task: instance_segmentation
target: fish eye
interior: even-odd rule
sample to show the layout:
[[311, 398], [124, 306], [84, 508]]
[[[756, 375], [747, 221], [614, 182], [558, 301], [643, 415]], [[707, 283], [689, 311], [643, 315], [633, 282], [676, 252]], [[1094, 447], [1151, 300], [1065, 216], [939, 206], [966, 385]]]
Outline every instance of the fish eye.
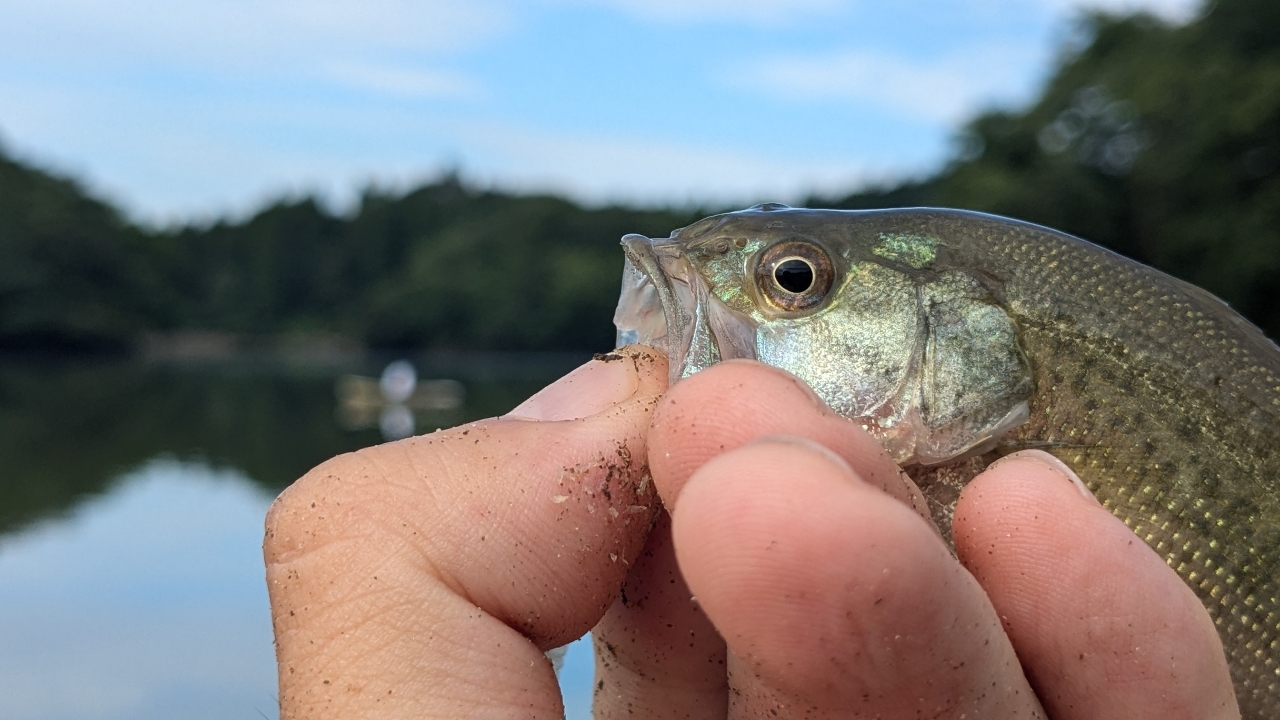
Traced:
[[787, 240], [767, 248], [760, 256], [755, 272], [757, 287], [766, 301], [777, 309], [785, 311], [801, 311], [816, 306], [826, 298], [832, 288], [834, 280], [834, 270], [832, 262], [826, 251], [813, 242], [801, 240]]
[[813, 267], [805, 259], [793, 257], [784, 260], [775, 267], [773, 275], [775, 281], [783, 290], [793, 293], [802, 293], [812, 287], [814, 276]]

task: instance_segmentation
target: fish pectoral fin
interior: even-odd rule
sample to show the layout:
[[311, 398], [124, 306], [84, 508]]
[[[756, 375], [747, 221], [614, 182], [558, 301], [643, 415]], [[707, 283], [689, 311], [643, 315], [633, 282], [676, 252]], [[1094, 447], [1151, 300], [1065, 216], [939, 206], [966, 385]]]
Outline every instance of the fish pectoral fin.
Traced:
[[1022, 401], [1017, 403], [1002, 416], [992, 419], [982, 415], [962, 417], [943, 427], [923, 428], [917, 438], [915, 455], [917, 462], [923, 465], [938, 465], [986, 453], [996, 448], [1002, 437], [1010, 431], [1026, 422], [1029, 412], [1028, 402]]

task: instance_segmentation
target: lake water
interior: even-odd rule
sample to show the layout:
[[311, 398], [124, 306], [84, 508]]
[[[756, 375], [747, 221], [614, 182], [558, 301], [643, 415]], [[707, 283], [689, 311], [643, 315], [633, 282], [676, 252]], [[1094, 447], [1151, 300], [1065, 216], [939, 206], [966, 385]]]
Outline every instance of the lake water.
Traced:
[[[199, 365], [46, 361], [0, 362], [0, 717], [7, 720], [277, 718], [271, 627], [261, 559], [262, 518], [271, 499], [288, 483], [328, 456], [384, 441], [382, 432], [404, 432], [406, 417], [343, 407], [334, 393], [342, 374], [376, 375], [388, 357], [354, 364], [316, 365], [242, 361]], [[501, 413], [586, 358], [574, 356], [435, 356], [412, 358], [423, 377], [460, 380], [466, 399], [460, 408], [409, 411], [410, 420], [419, 433]], [[588, 640], [571, 645], [561, 676], [569, 718], [590, 717], [592, 658]]]

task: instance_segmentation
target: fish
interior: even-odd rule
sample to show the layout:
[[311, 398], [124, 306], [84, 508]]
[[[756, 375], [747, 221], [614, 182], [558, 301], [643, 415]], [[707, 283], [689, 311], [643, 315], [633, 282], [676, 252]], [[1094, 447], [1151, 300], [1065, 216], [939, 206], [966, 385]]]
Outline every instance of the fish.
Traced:
[[1262, 332], [1209, 292], [1068, 234], [1022, 221], [969, 211], [926, 208], [855, 211], [794, 208], [768, 203], [706, 218], [657, 240], [630, 234], [621, 239], [626, 260], [615, 321], [618, 345], [643, 342], [668, 354], [672, 383], [732, 357], [753, 359], [784, 369], [806, 382], [832, 409], [870, 432], [919, 484], [947, 541], [956, 500], [965, 483], [1001, 455], [1024, 448], [1042, 448], [1071, 466], [1101, 503], [1157, 552], [1197, 594], [1219, 630], [1244, 719], [1280, 718], [1280, 350]]

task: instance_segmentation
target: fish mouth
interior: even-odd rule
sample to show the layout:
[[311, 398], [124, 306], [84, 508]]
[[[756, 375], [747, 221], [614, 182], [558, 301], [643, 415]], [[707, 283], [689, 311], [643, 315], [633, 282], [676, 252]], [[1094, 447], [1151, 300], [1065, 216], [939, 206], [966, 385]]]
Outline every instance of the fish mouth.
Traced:
[[668, 356], [672, 384], [721, 360], [735, 358], [756, 359], [756, 322], [746, 315], [732, 310], [709, 291], [706, 283], [683, 252], [683, 243], [674, 238], [653, 239], [631, 233], [622, 239], [625, 261], [620, 298], [614, 317], [618, 347], [637, 343], [654, 347]]

